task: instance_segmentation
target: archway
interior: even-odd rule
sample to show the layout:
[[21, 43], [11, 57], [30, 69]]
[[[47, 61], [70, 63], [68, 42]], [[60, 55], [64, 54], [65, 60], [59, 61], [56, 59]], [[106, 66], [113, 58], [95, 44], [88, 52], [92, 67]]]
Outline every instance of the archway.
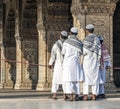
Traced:
[[4, 88], [14, 88], [15, 83], [16, 79], [16, 71], [15, 73], [16, 69], [16, 63], [12, 61], [15, 60], [16, 60], [16, 44], [14, 34], [15, 36], [15, 11], [12, 9], [10, 9], [8, 13], [8, 15], [6, 23], [6, 31], [5, 29], [6, 34], [4, 38], [5, 52], [5, 60], [6, 58], [5, 67], [5, 79]]
[[[71, 7], [72, 0], [46, 0], [48, 1], [47, 4], [47, 14], [45, 19], [44, 17], [44, 22], [46, 30], [46, 34], [47, 38], [46, 36], [47, 40], [46, 38], [47, 42], [46, 41], [47, 45], [47, 63], [49, 63], [50, 54], [53, 44], [58, 40], [60, 36], [60, 32], [64, 30], [68, 31], [68, 33], [73, 24], [72, 25], [73, 18], [72, 20], [72, 15], [70, 11], [70, 7]], [[47, 73], [48, 81], [52, 82], [51, 81], [51, 77], [52, 77], [51, 73], [48, 72], [51, 72], [50, 69], [47, 68], [48, 75]]]

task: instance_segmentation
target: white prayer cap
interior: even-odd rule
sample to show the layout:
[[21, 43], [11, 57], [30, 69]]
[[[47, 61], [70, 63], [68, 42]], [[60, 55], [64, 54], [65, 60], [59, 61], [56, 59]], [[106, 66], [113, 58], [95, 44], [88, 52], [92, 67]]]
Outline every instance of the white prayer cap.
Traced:
[[104, 38], [102, 36], [98, 36], [99, 40], [102, 41], [103, 41]]
[[78, 31], [77, 27], [72, 27], [71, 30], [72, 33], [78, 33]]
[[92, 24], [88, 24], [86, 27], [86, 29], [94, 29], [94, 25]]
[[62, 30], [61, 35], [67, 37], [68, 35], [69, 34], [65, 31], [63, 31]]

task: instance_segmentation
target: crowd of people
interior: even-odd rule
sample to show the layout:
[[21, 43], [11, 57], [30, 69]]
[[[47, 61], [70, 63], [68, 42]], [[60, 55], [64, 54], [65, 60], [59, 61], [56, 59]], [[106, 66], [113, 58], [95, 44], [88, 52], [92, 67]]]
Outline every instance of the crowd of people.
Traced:
[[[49, 67], [50, 69], [54, 69], [52, 82], [52, 86], [51, 90], [52, 96], [53, 99], [57, 99], [57, 92], [59, 88], [60, 85], [62, 85], [63, 92], [63, 96], [64, 100], [70, 100], [68, 101], [79, 100], [84, 100], [84, 101], [88, 100], [88, 97], [90, 93], [90, 87], [91, 89], [91, 99], [95, 101], [97, 97], [105, 98], [105, 92], [104, 85], [106, 81], [106, 69], [107, 69], [111, 66], [110, 63], [110, 56], [107, 49], [106, 48], [103, 43], [103, 39], [104, 40], [102, 36], [98, 36], [93, 33], [94, 31], [94, 25], [92, 24], [88, 24], [85, 29], [86, 35], [85, 39], [82, 41], [77, 37], [78, 33], [78, 28], [74, 27], [71, 28], [69, 36], [66, 31], [62, 31], [60, 37], [53, 46], [51, 51], [51, 55], [49, 63]], [[81, 89], [80, 85], [81, 81], [83, 85]], [[83, 95], [81, 97], [81, 91]]]

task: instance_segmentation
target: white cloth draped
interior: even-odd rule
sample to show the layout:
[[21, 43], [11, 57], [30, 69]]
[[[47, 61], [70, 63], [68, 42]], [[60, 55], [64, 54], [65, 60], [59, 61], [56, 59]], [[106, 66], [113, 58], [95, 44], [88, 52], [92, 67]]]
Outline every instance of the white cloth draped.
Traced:
[[80, 63], [80, 58], [79, 58], [81, 54], [81, 51], [75, 47], [74, 47], [69, 44], [65, 43], [63, 45], [62, 54], [64, 55], [63, 68], [63, 82], [72, 82], [70, 81], [74, 82], [78, 81], [77, 82], [83, 81], [83, 73]]
[[[63, 74], [62, 70], [63, 62], [63, 54], [62, 56], [61, 51], [58, 46], [57, 43], [55, 43], [52, 48], [51, 55], [49, 63], [49, 65], [53, 65], [54, 63], [54, 69], [52, 83], [55, 84], [62, 84], [62, 80]], [[58, 40], [60, 45], [61, 45], [62, 48], [62, 41], [60, 40]]]
[[[96, 54], [96, 52], [92, 52], [91, 50], [84, 48], [84, 45], [83, 47], [83, 52], [84, 56], [83, 63], [83, 69], [85, 77], [85, 83], [89, 85], [92, 85], [99, 84], [99, 79], [100, 75], [99, 74], [100, 60], [101, 54], [100, 56], [101, 52], [101, 48], [100, 50], [99, 48]], [[99, 46], [100, 49], [100, 44], [100, 43], [98, 38], [96, 36], [94, 39], [94, 45], [95, 45]]]

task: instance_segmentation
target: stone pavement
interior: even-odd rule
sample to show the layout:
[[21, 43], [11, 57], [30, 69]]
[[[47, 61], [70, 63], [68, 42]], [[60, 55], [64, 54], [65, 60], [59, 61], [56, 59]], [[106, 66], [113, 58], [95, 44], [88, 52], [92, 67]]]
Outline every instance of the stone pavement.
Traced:
[[54, 100], [47, 98], [51, 95], [49, 91], [43, 91], [25, 90], [0, 90], [0, 109], [120, 109], [120, 92], [108, 93], [106, 94], [107, 98], [105, 99], [100, 99], [96, 101], [74, 101], [72, 102], [68, 101], [64, 101], [62, 98], [62, 92], [59, 92], [58, 95], [59, 100]]

